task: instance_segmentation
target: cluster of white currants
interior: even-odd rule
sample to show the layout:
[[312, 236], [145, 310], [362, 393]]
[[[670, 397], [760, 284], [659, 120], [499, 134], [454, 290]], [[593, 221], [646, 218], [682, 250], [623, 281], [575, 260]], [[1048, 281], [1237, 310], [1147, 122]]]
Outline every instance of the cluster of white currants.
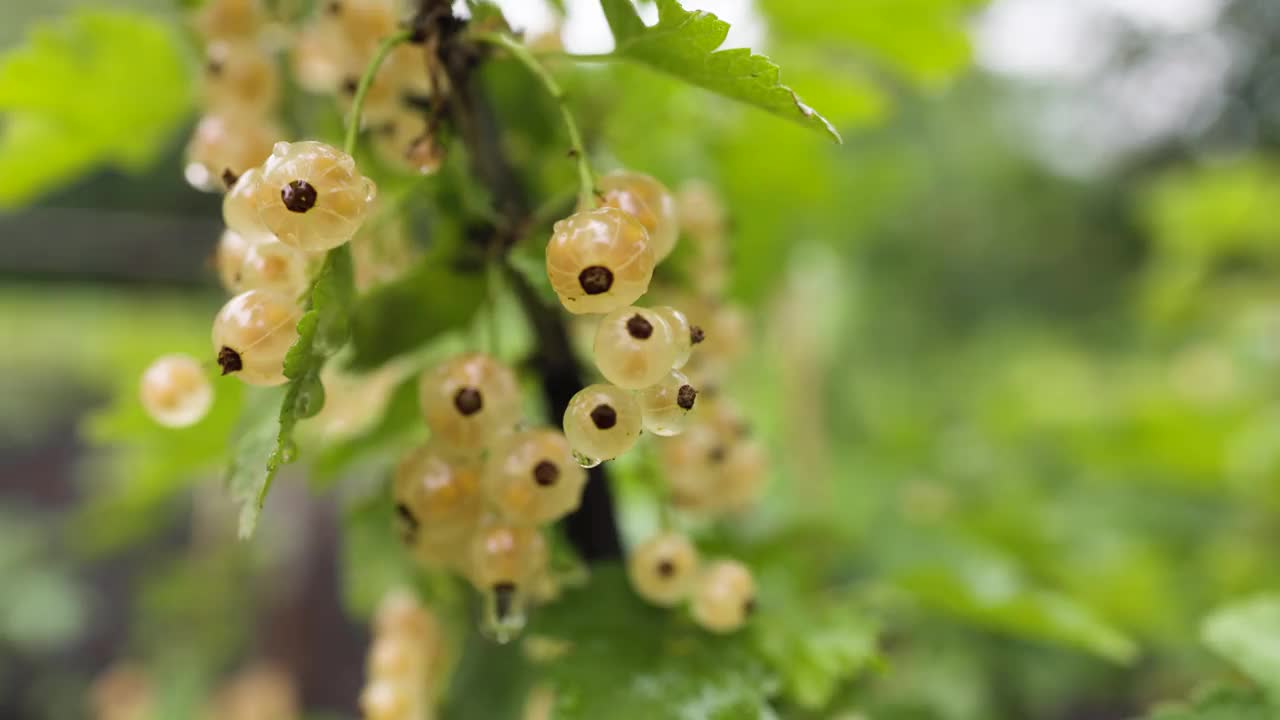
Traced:
[[444, 666], [446, 656], [442, 628], [435, 615], [418, 603], [413, 593], [402, 590], [388, 592], [381, 602], [374, 619], [373, 636], [366, 659], [366, 680], [359, 701], [364, 720], [428, 720], [436, 716], [435, 709], [446, 673]]
[[728, 559], [716, 560], [702, 567], [696, 548], [686, 535], [666, 530], [635, 547], [628, 558], [627, 571], [632, 586], [642, 598], [661, 607], [673, 607], [688, 600], [694, 621], [711, 632], [728, 633], [738, 629], [747, 621], [755, 607], [755, 582], [749, 570], [739, 562]]
[[526, 605], [554, 593], [547, 543], [541, 528], [578, 508], [587, 476], [574, 460], [566, 436], [550, 428], [523, 428], [519, 387], [513, 371], [486, 354], [464, 354], [422, 373], [419, 387], [420, 406], [432, 436], [426, 444], [410, 452], [397, 467], [392, 486], [403, 537], [424, 566], [454, 571], [467, 578], [486, 599], [486, 628], [501, 640], [512, 636], [524, 623]]
[[[215, 191], [261, 161], [283, 135], [278, 120], [282, 80], [278, 50], [284, 45], [291, 54], [293, 77], [304, 90], [334, 96], [345, 113], [349, 112], [361, 77], [381, 42], [399, 29], [403, 15], [397, 0], [332, 0], [316, 3], [316, 14], [298, 31], [270, 14], [259, 0], [208, 0], [194, 19], [195, 30], [204, 43], [205, 57], [203, 92], [205, 111], [187, 147], [186, 179], [197, 189]], [[430, 173], [437, 169], [444, 155], [428, 127], [428, 109], [444, 83], [441, 73], [432, 71], [424, 52], [412, 45], [400, 45], [385, 59], [367, 94], [361, 116], [376, 152], [390, 166], [406, 172]]]

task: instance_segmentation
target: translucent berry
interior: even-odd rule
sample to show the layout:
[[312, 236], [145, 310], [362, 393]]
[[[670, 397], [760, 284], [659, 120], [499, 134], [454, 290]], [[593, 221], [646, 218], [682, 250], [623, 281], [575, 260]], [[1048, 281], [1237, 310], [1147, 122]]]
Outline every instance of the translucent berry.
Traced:
[[415, 706], [415, 694], [417, 690], [410, 684], [390, 679], [383, 680], [379, 679], [366, 684], [359, 697], [359, 705], [365, 720], [406, 720], [413, 717], [412, 713]]
[[215, 318], [212, 337], [217, 359], [223, 375], [234, 374], [246, 383], [254, 385], [279, 385], [286, 381], [283, 371], [284, 357], [298, 336], [296, 326], [301, 313], [293, 298], [266, 291], [252, 290], [236, 296], [226, 303]]
[[547, 566], [548, 552], [545, 540], [537, 529], [526, 525], [491, 520], [482, 526], [472, 541], [469, 574], [472, 583], [485, 596], [487, 625], [500, 641], [506, 641], [519, 632], [525, 622], [525, 606], [536, 582]]
[[409, 637], [417, 641], [434, 643], [438, 641], [442, 632], [439, 619], [421, 604], [413, 591], [403, 588], [396, 588], [387, 592], [378, 604], [374, 619], [376, 633], [381, 636]]
[[632, 587], [642, 598], [656, 605], [667, 607], [673, 607], [688, 597], [697, 576], [698, 556], [695, 548], [685, 535], [672, 532], [666, 532], [649, 539], [635, 548], [629, 556], [627, 569]]
[[279, 71], [273, 58], [254, 42], [217, 41], [208, 45], [204, 70], [205, 86], [205, 105], [216, 112], [260, 117], [272, 111], [278, 101], [280, 89]]
[[353, 55], [366, 58], [371, 55], [381, 41], [396, 31], [399, 18], [397, 14], [397, 3], [387, 0], [328, 0], [320, 6], [324, 21], [335, 24]]
[[507, 520], [531, 524], [543, 524], [559, 519], [578, 507], [586, 480], [586, 473], [575, 461], [567, 440], [562, 433], [546, 428], [515, 433], [502, 438], [490, 449], [483, 479], [484, 486], [491, 503]]
[[345, 40], [334, 23], [318, 22], [306, 26], [298, 32], [291, 54], [292, 73], [302, 88], [312, 93], [329, 94], [337, 91], [343, 79], [346, 65]]
[[250, 187], [252, 207], [261, 223], [281, 241], [307, 252], [319, 252], [334, 248], [350, 240], [365, 219], [377, 193], [373, 181], [360, 175], [351, 156], [326, 144], [314, 141], [277, 143], [261, 170], [260, 179]]
[[239, 270], [235, 275], [236, 291], [263, 290], [274, 292], [290, 298], [299, 298], [307, 289], [309, 283], [308, 272], [308, 257], [303, 253], [274, 239], [267, 239], [250, 245], [246, 251]]
[[764, 448], [755, 441], [745, 440], [734, 444], [729, 451], [720, 477], [719, 494], [724, 510], [732, 512], [739, 512], [748, 509], [758, 501], [765, 488], [768, 475], [768, 458]]
[[183, 176], [195, 188], [206, 192], [227, 190], [227, 179], [232, 181], [249, 169], [257, 166], [269, 156], [273, 145], [283, 134], [273, 123], [262, 119], [247, 119], [240, 116], [224, 114], [210, 114], [200, 120], [186, 149], [187, 163]]
[[617, 171], [600, 178], [599, 185], [604, 205], [621, 209], [636, 218], [647, 231], [655, 262], [660, 262], [668, 256], [674, 248], [678, 235], [678, 221], [675, 200], [664, 185], [651, 176], [635, 172]]
[[207, 413], [213, 402], [213, 390], [204, 370], [196, 359], [186, 355], [174, 354], [160, 357], [147, 368], [142, 377], [140, 389], [141, 402], [145, 411], [158, 424], [168, 427], [187, 427], [200, 421]]
[[611, 385], [597, 384], [583, 389], [573, 396], [566, 410], [563, 420], [565, 434], [574, 452], [581, 457], [579, 461], [596, 462], [616, 458], [631, 448], [640, 436], [642, 422], [640, 407], [631, 393]]
[[194, 24], [198, 32], [205, 38], [211, 40], [249, 40], [254, 38], [265, 25], [266, 15], [259, 0], [211, 0], [203, 4]]
[[720, 560], [709, 565], [697, 580], [692, 599], [692, 614], [696, 622], [704, 628], [716, 633], [730, 633], [742, 627], [755, 609], [755, 582], [748, 568], [740, 563], [732, 560]]
[[723, 238], [727, 223], [723, 203], [715, 189], [707, 183], [695, 180], [687, 182], [680, 188], [677, 196], [678, 214], [681, 228], [686, 234], [699, 243], [718, 242]]
[[260, 168], [253, 167], [240, 174], [228, 190], [223, 200], [223, 217], [225, 225], [246, 238], [256, 238], [272, 236], [262, 219], [255, 204], [255, 196], [262, 193], [262, 177]]
[[649, 309], [634, 307], [624, 307], [610, 313], [602, 319], [597, 330], [594, 346], [595, 363], [605, 378], [621, 388], [637, 390], [655, 384], [667, 376], [674, 364], [678, 349], [671, 328], [659, 313]]
[[699, 511], [715, 510], [716, 504], [715, 492], [717, 481], [723, 472], [730, 447], [716, 430], [707, 424], [697, 423], [690, 426], [678, 436], [663, 439], [658, 445], [665, 479], [674, 505], [684, 510]]
[[460, 568], [465, 567], [469, 543], [478, 523], [483, 502], [479, 481], [479, 469], [472, 463], [451, 458], [442, 451], [440, 442], [431, 442], [412, 451], [398, 464], [393, 481], [393, 497], [396, 503], [397, 521], [404, 537], [413, 547], [418, 558], [429, 565]]
[[644, 227], [630, 215], [611, 206], [595, 210], [581, 211], [555, 224], [546, 253], [546, 265], [549, 278], [563, 306], [572, 314], [606, 313], [633, 303], [648, 290], [655, 261]]
[[438, 438], [454, 450], [465, 453], [478, 451], [509, 430], [521, 419], [521, 399], [515, 375], [511, 369], [488, 355], [476, 353], [459, 356], [423, 373], [419, 382], [419, 400], [427, 425]]
[[691, 325], [689, 319], [682, 311], [670, 306], [659, 306], [651, 309], [665, 320], [671, 329], [676, 349], [676, 355], [673, 368], [680, 369], [688, 362], [695, 344], [702, 342], [703, 337], [702, 330]]
[[694, 408], [698, 392], [690, 383], [689, 379], [678, 371], [672, 370], [660, 381], [636, 393], [643, 417], [643, 426], [646, 431], [661, 436], [671, 436], [678, 435], [686, 429], [690, 411]]

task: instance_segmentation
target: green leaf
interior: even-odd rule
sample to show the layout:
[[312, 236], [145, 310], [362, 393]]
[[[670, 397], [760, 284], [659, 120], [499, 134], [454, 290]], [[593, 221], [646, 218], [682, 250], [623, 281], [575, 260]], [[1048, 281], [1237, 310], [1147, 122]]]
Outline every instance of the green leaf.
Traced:
[[387, 406], [376, 423], [364, 431], [340, 442], [328, 445], [321, 450], [311, 468], [312, 474], [319, 479], [332, 479], [354, 462], [367, 455], [416, 440], [425, 432], [417, 392], [417, 381], [416, 377], [401, 383], [393, 392]]
[[[0, 206], [16, 206], [100, 166], [116, 166], [132, 170], [144, 168], [164, 147], [192, 104], [190, 65], [179, 40], [165, 23], [140, 14], [85, 9], [52, 23], [37, 24], [30, 30], [25, 44], [0, 57], [0, 172]], [[139, 101], [138, 92], [145, 92], [145, 101]]]
[[345, 608], [356, 617], [370, 617], [385, 593], [391, 589], [414, 585], [414, 569], [408, 553], [397, 537], [394, 523], [395, 509], [389, 490], [379, 483], [378, 490], [349, 509], [346, 515], [342, 537], [341, 563], [342, 571], [342, 595]]
[[281, 400], [285, 394], [279, 389], [263, 390], [252, 396], [247, 405], [237, 432], [226, 480], [232, 499], [240, 506], [239, 531], [241, 538], [247, 538], [253, 534], [261, 508], [258, 499], [273, 480], [278, 467], [270, 462], [279, 444]]
[[1275, 703], [1280, 703], [1280, 594], [1260, 596], [1219, 609], [1209, 616], [1202, 627], [1203, 640], [1212, 650], [1233, 664], [1267, 691]]
[[1270, 706], [1256, 693], [1234, 688], [1217, 688], [1201, 694], [1189, 704], [1184, 704], [1160, 708], [1148, 716], [1147, 720], [1274, 720], [1276, 713], [1275, 707]]
[[556, 691], [556, 719], [607, 718], [614, 720], [646, 720], [654, 718], [698, 718], [733, 720], [775, 717], [767, 702], [774, 685], [762, 663], [753, 655], [743, 634], [725, 637], [705, 633], [679, 613], [654, 608], [640, 601], [631, 590], [622, 570], [614, 565], [595, 568], [588, 586], [567, 592], [555, 603], [537, 610], [528, 633], [571, 642], [568, 653], [546, 664], [545, 671]]
[[[782, 680], [784, 696], [801, 707], [817, 711], [828, 705], [842, 685], [873, 662], [877, 656], [877, 626], [858, 608], [844, 598], [827, 598], [794, 591], [786, 594], [770, 595], [762, 594], [761, 611], [754, 621], [751, 633], [756, 652], [767, 661]], [[767, 592], [769, 586], [764, 585], [761, 592]]]
[[354, 273], [350, 248], [345, 244], [328, 252], [309, 292], [307, 310], [297, 322], [298, 338], [288, 351], [284, 361], [284, 374], [289, 379], [273, 423], [269, 414], [264, 412], [249, 413], [240, 435], [229, 475], [228, 483], [234, 498], [241, 506], [239, 533], [241, 538], [251, 537], [277, 472], [281, 466], [296, 460], [297, 448], [293, 434], [298, 421], [316, 415], [324, 407], [324, 391], [320, 375], [326, 361], [346, 343], [350, 335], [349, 311], [355, 300]]
[[658, 0], [659, 19], [656, 25], [646, 28], [629, 0], [601, 0], [616, 42], [614, 55], [641, 63], [727, 97], [750, 104], [811, 128], [827, 132], [836, 142], [841, 142], [840, 135], [831, 123], [802, 101], [796, 92], [780, 82], [780, 68], [769, 59], [745, 49], [718, 50], [727, 38], [729, 25], [708, 12], [686, 10], [675, 0]]
[[391, 283], [378, 287], [359, 299], [352, 310], [351, 325], [354, 355], [349, 365], [356, 369], [369, 369], [380, 365], [395, 356], [418, 348], [444, 331], [465, 326], [472, 318], [486, 295], [483, 272], [455, 267], [452, 259], [441, 253], [431, 253], [422, 259], [402, 277]]

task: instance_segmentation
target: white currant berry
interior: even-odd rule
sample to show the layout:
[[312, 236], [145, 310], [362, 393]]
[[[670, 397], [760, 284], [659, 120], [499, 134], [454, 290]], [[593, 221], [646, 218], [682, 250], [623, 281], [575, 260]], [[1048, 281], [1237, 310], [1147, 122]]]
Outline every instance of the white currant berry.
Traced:
[[255, 202], [255, 196], [262, 193], [262, 176], [260, 167], [253, 167], [240, 174], [223, 198], [223, 217], [225, 225], [230, 229], [249, 239], [273, 236], [259, 215]]
[[755, 441], [748, 440], [738, 442], [730, 448], [720, 478], [718, 495], [725, 510], [729, 512], [741, 512], [749, 509], [757, 503], [765, 488], [768, 475], [768, 457], [763, 447]]
[[742, 627], [754, 611], [756, 603], [756, 590], [754, 578], [746, 566], [734, 560], [720, 560], [709, 565], [698, 578], [694, 590], [691, 608], [695, 621], [704, 628], [716, 633], [730, 633]]
[[445, 159], [445, 149], [429, 131], [427, 121], [421, 112], [409, 109], [398, 109], [370, 125], [374, 150], [382, 161], [401, 171], [429, 176], [437, 171]]
[[345, 41], [336, 24], [329, 22], [316, 22], [303, 27], [297, 34], [291, 53], [291, 63], [294, 76], [302, 88], [310, 92], [320, 94], [331, 94], [337, 91], [342, 81], [347, 63]]
[[271, 291], [290, 298], [299, 298], [307, 289], [309, 284], [308, 269], [309, 259], [305, 254], [274, 239], [267, 239], [250, 245], [246, 251], [239, 270], [235, 276], [238, 291], [257, 290]]
[[159, 424], [168, 427], [186, 427], [197, 423], [208, 413], [213, 401], [213, 390], [204, 370], [196, 359], [183, 354], [173, 354], [160, 357], [150, 365], [142, 375], [140, 390], [141, 403], [149, 416]]
[[596, 365], [607, 380], [621, 388], [636, 390], [655, 384], [667, 375], [674, 364], [678, 349], [670, 327], [660, 314], [650, 309], [635, 307], [624, 307], [611, 312], [602, 319], [597, 330], [594, 346], [594, 357]]
[[363, 223], [376, 196], [374, 181], [360, 175], [351, 156], [331, 146], [313, 140], [292, 143], [278, 142], [250, 190], [252, 206], [259, 221], [282, 242], [308, 252], [326, 251], [349, 241]]
[[643, 426], [645, 430], [659, 436], [672, 436], [681, 434], [688, 425], [690, 412], [694, 407], [698, 392], [690, 383], [689, 379], [679, 371], [671, 370], [662, 380], [638, 392], [637, 397], [643, 416]]
[[627, 569], [632, 588], [645, 600], [662, 607], [673, 607], [688, 597], [691, 592], [698, 571], [698, 554], [693, 545], [685, 535], [673, 532], [664, 532], [642, 543], [633, 550], [628, 559]]
[[223, 375], [234, 374], [244, 382], [254, 385], [278, 385], [287, 382], [283, 372], [284, 357], [298, 337], [296, 326], [301, 314], [294, 298], [267, 291], [251, 290], [236, 296], [225, 304], [215, 319], [212, 336], [214, 349]]
[[544, 524], [561, 518], [578, 507], [586, 480], [586, 473], [575, 461], [567, 440], [562, 433], [547, 428], [510, 434], [500, 439], [490, 449], [486, 463], [483, 481], [490, 502], [507, 520], [532, 524]]
[[633, 303], [648, 290], [655, 262], [645, 229], [634, 217], [616, 208], [605, 207], [596, 210], [582, 211], [556, 223], [546, 253], [546, 265], [549, 279], [563, 306], [572, 314], [606, 313]]
[[210, 0], [202, 5], [194, 23], [196, 30], [205, 38], [211, 40], [251, 40], [261, 31], [266, 22], [266, 14], [261, 4], [261, 0]]
[[405, 588], [397, 588], [387, 592], [379, 603], [374, 616], [376, 633], [381, 636], [406, 637], [430, 645], [437, 644], [440, 640], [442, 631], [439, 619], [428, 609], [421, 604], [413, 591]]
[[583, 389], [571, 398], [563, 418], [564, 432], [580, 463], [596, 463], [618, 457], [632, 447], [640, 435], [642, 424], [640, 407], [632, 394], [613, 385], [597, 384]]
[[335, 24], [351, 54], [357, 57], [369, 58], [381, 41], [395, 32], [399, 20], [397, 4], [389, 0], [328, 0], [321, 5], [322, 21]]
[[229, 292], [234, 293], [240, 292], [240, 279], [242, 268], [249, 250], [253, 244], [270, 238], [270, 236], [247, 236], [228, 228], [221, 234], [215, 253], [215, 264], [221, 285]]
[[522, 415], [520, 393], [514, 371], [487, 354], [474, 353], [459, 356], [423, 373], [419, 382], [419, 400], [427, 425], [435, 435], [452, 449], [462, 453], [477, 452], [518, 423]]
[[727, 222], [723, 203], [715, 189], [704, 181], [692, 180], [682, 185], [677, 195], [678, 216], [681, 228], [685, 234], [700, 244], [718, 243], [723, 239]]
[[227, 181], [233, 183], [244, 172], [262, 163], [270, 153], [273, 145], [281, 136], [280, 129], [268, 120], [224, 114], [210, 114], [200, 120], [186, 149], [187, 165], [184, 170], [184, 178], [195, 188], [206, 192], [227, 190]]
[[666, 482], [673, 504], [683, 510], [698, 511], [713, 510], [716, 505], [715, 491], [717, 479], [720, 475], [728, 458], [729, 448], [714, 428], [704, 423], [691, 424], [681, 435], [663, 439], [658, 445]]
[[279, 71], [273, 58], [254, 42], [215, 41], [207, 47], [204, 71], [206, 106], [221, 113], [260, 117], [272, 112], [278, 100], [280, 89]]
[[399, 681], [412, 681], [421, 675], [423, 671], [420, 655], [414, 639], [401, 635], [380, 635], [375, 637], [370, 647], [367, 658], [367, 671], [371, 677]]
[[685, 366], [690, 359], [694, 346], [702, 342], [704, 338], [701, 328], [692, 326], [686, 314], [672, 306], [659, 306], [651, 309], [665, 320], [671, 329], [676, 349], [676, 356], [673, 365], [673, 369], [679, 369]]
[[292, 720], [300, 717], [299, 702], [297, 690], [290, 675], [280, 667], [266, 663], [258, 663], [240, 672], [216, 693], [211, 702], [212, 710], [210, 716], [218, 718], [235, 718], [239, 720]]
[[545, 540], [537, 528], [521, 524], [512, 524], [498, 519], [491, 519], [482, 525], [472, 541], [468, 575], [472, 583], [485, 596], [487, 628], [502, 642], [509, 640], [523, 627], [525, 620], [525, 607], [538, 579], [545, 572], [550, 556]]
[[397, 520], [404, 538], [413, 548], [418, 559], [429, 565], [460, 568], [465, 567], [469, 543], [480, 518], [483, 502], [479, 481], [479, 470], [473, 463], [452, 458], [441, 451], [441, 442], [431, 442], [410, 452], [397, 466], [393, 482], [393, 497], [396, 503]]
[[664, 185], [649, 175], [625, 171], [617, 171], [599, 178], [599, 189], [604, 205], [621, 209], [634, 217], [646, 228], [655, 263], [660, 262], [668, 256], [674, 248], [678, 237], [678, 221], [675, 200]]
[[390, 679], [378, 679], [366, 684], [359, 697], [359, 704], [365, 720], [411, 720], [416, 696], [419, 691], [413, 686], [417, 683], [406, 683], [402, 681]]

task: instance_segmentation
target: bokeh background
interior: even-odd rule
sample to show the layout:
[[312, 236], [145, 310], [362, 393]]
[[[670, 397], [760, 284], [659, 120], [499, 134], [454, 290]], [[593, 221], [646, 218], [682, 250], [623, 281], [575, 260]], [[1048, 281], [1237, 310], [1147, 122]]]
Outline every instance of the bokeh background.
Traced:
[[[843, 130], [845, 145], [636, 68], [557, 69], [602, 166], [630, 166], [676, 185], [698, 177], [719, 187], [733, 216], [733, 298], [750, 311], [753, 354], [726, 382], [774, 452], [774, 490], [752, 526], [774, 541], [759, 553], [831, 557], [879, 628], [880, 656], [849, 681], [808, 690], [834, 701], [829, 712], [787, 708], [787, 717], [1098, 720], [1140, 717], [1155, 703], [1186, 698], [1209, 681], [1248, 686], [1239, 636], [1280, 641], [1280, 609], [1267, 616], [1266, 593], [1280, 590], [1280, 2], [1270, 0], [710, 0], [685, 4], [714, 11], [734, 25], [729, 43], [762, 49], [783, 67], [785, 79]], [[362, 675], [361, 577], [380, 571], [336, 481], [316, 490], [297, 472], [281, 481], [254, 542], [235, 542], [235, 511], [218, 480], [239, 397], [223, 398], [198, 432], [164, 433], [133, 407], [139, 371], [167, 350], [202, 352], [220, 297], [209, 261], [220, 230], [219, 199], [182, 182], [183, 146], [195, 117], [196, 51], [176, 1], [120, 0], [91, 6], [148, 22], [136, 37], [84, 20], [75, 3], [61, 1], [0, 6], [0, 718], [80, 718], [95, 677], [128, 661], [158, 677], [164, 718], [188, 717], [242, 669], [266, 662], [286, 670], [313, 718], [352, 717]], [[607, 52], [611, 43], [597, 4], [574, 0], [562, 30], [568, 51]], [[557, 13], [536, 0], [500, 2], [531, 35], [551, 30]], [[1231, 626], [1233, 605], [1264, 609], [1241, 628]], [[328, 454], [339, 475], [362, 471]], [[80, 27], [59, 42], [47, 27]], [[822, 654], [797, 648], [796, 666]]]

